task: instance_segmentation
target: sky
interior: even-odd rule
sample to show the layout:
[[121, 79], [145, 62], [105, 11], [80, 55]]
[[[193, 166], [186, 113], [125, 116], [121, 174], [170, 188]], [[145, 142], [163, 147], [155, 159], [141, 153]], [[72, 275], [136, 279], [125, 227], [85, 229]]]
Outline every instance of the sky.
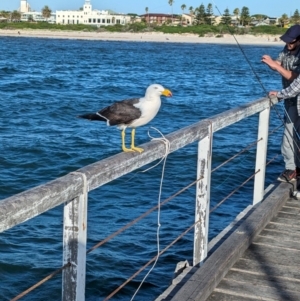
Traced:
[[[282, 1], [278, 0], [211, 0], [174, 0], [172, 8], [168, 3], [168, 0], [90, 0], [93, 8], [99, 10], [112, 10], [118, 13], [135, 13], [140, 15], [145, 13], [145, 8], [148, 7], [148, 13], [162, 13], [171, 14], [173, 9], [173, 14], [182, 14], [181, 6], [185, 3], [186, 7], [185, 12], [188, 12], [188, 8], [192, 6], [194, 8], [198, 7], [202, 4], [206, 7], [210, 2], [213, 6], [213, 10], [215, 15], [223, 14], [226, 8], [228, 8], [231, 14], [236, 7], [240, 9], [244, 6], [249, 8], [250, 15], [257, 14], [264, 14], [270, 17], [281, 17], [285, 12], [288, 16], [293, 15], [296, 9], [300, 10], [300, 1], [292, 0], [286, 0]], [[84, 5], [85, 0], [72, 0], [68, 1], [56, 0], [27, 0], [32, 10], [39, 11], [46, 5], [54, 12], [57, 10], [77, 10]], [[20, 4], [20, 0], [0, 0], [0, 11], [3, 10], [9, 11], [18, 10]]]

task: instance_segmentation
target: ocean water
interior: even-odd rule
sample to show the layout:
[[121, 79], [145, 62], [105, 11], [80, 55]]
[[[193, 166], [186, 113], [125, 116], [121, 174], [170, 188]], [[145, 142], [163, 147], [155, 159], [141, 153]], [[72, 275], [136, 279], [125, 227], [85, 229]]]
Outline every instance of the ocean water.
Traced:
[[[167, 134], [201, 120], [264, 96], [266, 91], [281, 88], [281, 78], [260, 62], [261, 55], [268, 54], [275, 57], [282, 48], [275, 46], [241, 46], [243, 51], [236, 45], [125, 42], [19, 38], [0, 38], [0, 134], [1, 138], [0, 151], [0, 200], [44, 183], [95, 162], [121, 152], [121, 140], [119, 131], [100, 122], [90, 122], [76, 118], [79, 114], [96, 111], [118, 100], [143, 96], [147, 86], [153, 83], [160, 83], [173, 92], [173, 98], [162, 98], [162, 106], [156, 118], [147, 125], [136, 130], [136, 145], [149, 141], [148, 130], [153, 137], [157, 134], [150, 127], [154, 127]], [[9, 300], [62, 265], [62, 238], [63, 208], [60, 206], [44, 214], [0, 234], [0, 300]], [[101, 300], [108, 295], [157, 253], [157, 211], [87, 256], [86, 300]], [[157, 204], [162, 164], [143, 173], [146, 167], [97, 189], [89, 194], [88, 221], [88, 249], [139, 215]], [[160, 257], [155, 267], [142, 286], [134, 300], [152, 301], [169, 286], [177, 262], [184, 260], [192, 261], [193, 251], [193, 235], [192, 231]], [[194, 215], [195, 191], [194, 186], [161, 208], [160, 249], [164, 248], [193, 223]], [[196, 180], [197, 142], [168, 156], [162, 191], [162, 200]], [[254, 141], [257, 134], [257, 115], [214, 134], [213, 167], [217, 166]], [[214, 173], [212, 179], [211, 205], [215, 205], [251, 175], [254, 171], [255, 149], [251, 149]], [[212, 239], [244, 208], [251, 203], [253, 185], [251, 181], [212, 213], [209, 234]], [[21, 299], [26, 300], [61, 300], [61, 274]], [[110, 300], [130, 300], [148, 269], [146, 269]], [[266, 186], [273, 181], [283, 168], [281, 156], [267, 167]], [[280, 153], [281, 131], [270, 135], [268, 159]], [[282, 123], [276, 113], [271, 111], [271, 129]]]

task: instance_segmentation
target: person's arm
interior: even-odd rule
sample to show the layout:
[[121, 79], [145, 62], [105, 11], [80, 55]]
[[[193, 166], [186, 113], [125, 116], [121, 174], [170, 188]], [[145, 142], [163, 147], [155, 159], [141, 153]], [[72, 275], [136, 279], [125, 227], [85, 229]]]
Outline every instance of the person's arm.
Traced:
[[291, 85], [284, 89], [278, 92], [276, 91], [271, 91], [269, 92], [269, 96], [275, 96], [278, 98], [282, 99], [291, 98], [297, 96], [300, 92], [300, 76], [298, 76], [291, 84]]
[[295, 79], [299, 74], [293, 71], [286, 70], [286, 69], [281, 66], [281, 62], [277, 60], [273, 60], [269, 55], [264, 55], [261, 61], [267, 65], [273, 70], [276, 71], [282, 76], [286, 79], [291, 81]]

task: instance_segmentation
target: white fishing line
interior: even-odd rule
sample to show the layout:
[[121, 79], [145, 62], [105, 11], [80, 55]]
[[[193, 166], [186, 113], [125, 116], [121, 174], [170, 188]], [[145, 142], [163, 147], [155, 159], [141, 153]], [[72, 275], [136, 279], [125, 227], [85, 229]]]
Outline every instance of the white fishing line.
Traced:
[[162, 137], [156, 138], [152, 137], [148, 130], [148, 135], [152, 140], [156, 140], [161, 141], [165, 144], [165, 154], [158, 163], [151, 167], [143, 171], [144, 172], [145, 172], [155, 167], [161, 163], [163, 161], [162, 175], [161, 176], [159, 192], [158, 201], [158, 205], [157, 226], [157, 235], [156, 233], [157, 239], [157, 256], [152, 266], [141, 282], [139, 286], [130, 300], [131, 301], [132, 301], [145, 281], [156, 265], [157, 262], [159, 258], [160, 249], [160, 245], [159, 232], [161, 226], [160, 221], [161, 210], [160, 206], [161, 202], [162, 187], [164, 176], [167, 157], [170, 151], [170, 141], [157, 129], [153, 127], [150, 128], [153, 129], [157, 131], [161, 136]]

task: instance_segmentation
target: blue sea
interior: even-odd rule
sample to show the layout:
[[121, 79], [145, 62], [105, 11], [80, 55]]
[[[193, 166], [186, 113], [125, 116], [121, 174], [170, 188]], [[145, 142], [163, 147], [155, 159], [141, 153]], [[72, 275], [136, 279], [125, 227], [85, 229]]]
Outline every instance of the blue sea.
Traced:
[[[143, 96], [148, 85], [155, 83], [161, 84], [172, 91], [173, 98], [162, 98], [162, 106], [154, 121], [136, 130], [136, 146], [149, 141], [148, 130], [153, 137], [158, 134], [149, 127], [155, 127], [165, 135], [203, 119], [265, 96], [267, 91], [281, 88], [280, 76], [261, 63], [262, 54], [268, 54], [275, 58], [282, 48], [271, 44], [267, 46], [246, 46], [232, 45], [69, 40], [17, 37], [13, 38], [0, 38], [0, 161], [1, 165], [0, 182], [0, 200], [54, 179], [87, 165], [119, 153], [121, 149], [120, 131], [101, 122], [89, 122], [75, 117], [80, 114], [96, 111], [119, 100]], [[0, 234], [0, 300], [9, 300], [51, 273], [62, 265], [62, 239], [63, 207], [59, 206], [50, 211]], [[157, 204], [162, 168], [162, 164], [142, 173], [146, 168], [153, 167], [155, 163], [120, 178], [89, 193], [88, 216], [88, 249], [104, 238]], [[102, 300], [157, 254], [157, 211], [153, 213], [106, 244], [87, 255], [86, 300]], [[191, 232], [160, 257], [155, 267], [143, 284], [134, 300], [152, 301], [169, 286], [177, 262], [185, 260], [192, 262], [193, 250], [193, 233]], [[194, 222], [195, 191], [194, 185], [161, 209], [160, 248], [165, 248], [169, 244]], [[213, 145], [213, 167], [217, 166], [257, 139], [257, 115], [242, 121], [235, 125], [215, 133]], [[212, 174], [211, 206], [215, 205], [254, 173], [255, 148], [249, 150]], [[197, 142], [168, 156], [162, 190], [162, 201], [196, 179]], [[250, 181], [212, 214], [209, 235], [211, 239], [233, 220], [238, 213], [252, 202], [253, 181]], [[61, 299], [61, 274], [21, 299], [33, 301]], [[147, 268], [110, 300], [130, 300], [149, 268]], [[271, 183], [284, 167], [280, 156], [267, 167], [266, 186]], [[270, 136], [268, 160], [280, 153], [281, 130]], [[282, 123], [276, 113], [271, 111], [271, 129]], [[277, 108], [282, 111], [280, 103]]]

